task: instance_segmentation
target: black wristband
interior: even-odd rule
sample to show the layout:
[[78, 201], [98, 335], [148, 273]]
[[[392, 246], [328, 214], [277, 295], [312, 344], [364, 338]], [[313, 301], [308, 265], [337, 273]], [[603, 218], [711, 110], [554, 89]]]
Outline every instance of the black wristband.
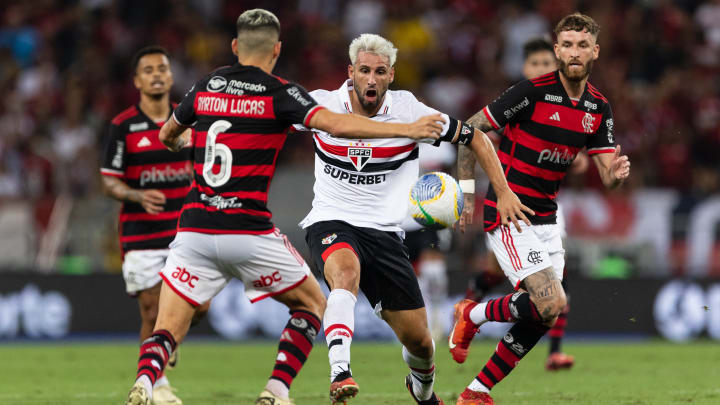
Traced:
[[475, 130], [472, 126], [462, 121], [460, 128], [456, 141], [452, 143], [456, 143], [464, 145], [468, 144], [473, 140]]
[[433, 146], [439, 146], [441, 142], [452, 142], [454, 136], [458, 125], [460, 122], [456, 119], [449, 117], [449, 122], [448, 129], [445, 134], [438, 138], [433, 144]]

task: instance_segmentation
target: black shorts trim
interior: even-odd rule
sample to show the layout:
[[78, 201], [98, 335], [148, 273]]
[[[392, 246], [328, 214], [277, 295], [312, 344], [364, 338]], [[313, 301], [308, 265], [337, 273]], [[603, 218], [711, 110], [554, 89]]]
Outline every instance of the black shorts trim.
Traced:
[[411, 310], [421, 308], [425, 306], [416, 276], [408, 255], [408, 251], [397, 233], [381, 231], [376, 229], [357, 227], [342, 221], [324, 221], [313, 224], [306, 229], [306, 241], [310, 249], [312, 261], [319, 271], [324, 274], [324, 263], [328, 255], [339, 248], [348, 247], [357, 255], [361, 265], [360, 288], [374, 309], [403, 310]]

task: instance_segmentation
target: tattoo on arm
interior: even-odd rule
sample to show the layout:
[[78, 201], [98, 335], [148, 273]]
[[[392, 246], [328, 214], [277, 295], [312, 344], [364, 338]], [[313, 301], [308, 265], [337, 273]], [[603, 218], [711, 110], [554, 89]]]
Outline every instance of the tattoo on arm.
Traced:
[[537, 297], [542, 298], [546, 298], [550, 296], [555, 294], [556, 290], [556, 288], [555, 284], [551, 283], [552, 284], [547, 284], [541, 287], [537, 292]]
[[466, 122], [474, 127], [479, 129], [484, 132], [492, 131], [494, 129], [483, 112], [484, 111], [480, 110], [469, 119]]
[[[458, 152], [458, 179], [470, 179], [474, 178], [474, 171], [476, 162], [476, 158], [472, 150], [467, 146], [464, 147], [460, 146]], [[494, 129], [483, 112], [480, 110], [469, 119], [466, 122], [476, 128], [484, 132], [488, 132]]]
[[467, 146], [459, 145], [458, 154], [458, 179], [474, 179], [474, 171], [476, 160], [473, 151]]

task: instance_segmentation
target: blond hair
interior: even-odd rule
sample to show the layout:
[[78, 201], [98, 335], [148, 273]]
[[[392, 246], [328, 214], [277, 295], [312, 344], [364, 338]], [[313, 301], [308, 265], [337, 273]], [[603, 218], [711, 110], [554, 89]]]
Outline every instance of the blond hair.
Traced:
[[349, 55], [352, 65], [356, 63], [359, 52], [363, 51], [364, 52], [373, 53], [382, 56], [387, 57], [390, 66], [393, 66], [397, 57], [397, 50], [391, 42], [381, 36], [374, 34], [364, 33], [352, 41], [349, 47]]

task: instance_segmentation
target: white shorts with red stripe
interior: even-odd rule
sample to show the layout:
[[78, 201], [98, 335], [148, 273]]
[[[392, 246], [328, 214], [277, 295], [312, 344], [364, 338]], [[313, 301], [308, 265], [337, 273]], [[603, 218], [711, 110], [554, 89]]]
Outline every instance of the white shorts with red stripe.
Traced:
[[173, 290], [191, 304], [196, 306], [208, 301], [223, 289], [232, 278], [238, 278], [244, 283], [246, 296], [253, 302], [288, 291], [300, 285], [311, 273], [309, 268], [300, 255], [285, 236], [276, 227], [271, 233], [258, 235], [242, 234], [207, 234], [191, 232], [178, 232], [176, 237], [170, 245], [170, 254], [160, 275]]
[[519, 288], [521, 281], [530, 275], [547, 268], [552, 267], [558, 278], [562, 280], [565, 261], [565, 251], [562, 245], [562, 229], [558, 224], [538, 225], [528, 225], [521, 223], [522, 232], [518, 232], [514, 225], [507, 227], [501, 225], [487, 233], [488, 246], [492, 249], [502, 269], [515, 289]]
[[159, 274], [164, 265], [169, 254], [169, 249], [149, 249], [147, 250], [132, 250], [125, 253], [123, 260], [122, 271], [126, 286], [126, 292], [132, 296], [136, 296], [139, 292], [149, 289], [153, 287], [162, 281]]

